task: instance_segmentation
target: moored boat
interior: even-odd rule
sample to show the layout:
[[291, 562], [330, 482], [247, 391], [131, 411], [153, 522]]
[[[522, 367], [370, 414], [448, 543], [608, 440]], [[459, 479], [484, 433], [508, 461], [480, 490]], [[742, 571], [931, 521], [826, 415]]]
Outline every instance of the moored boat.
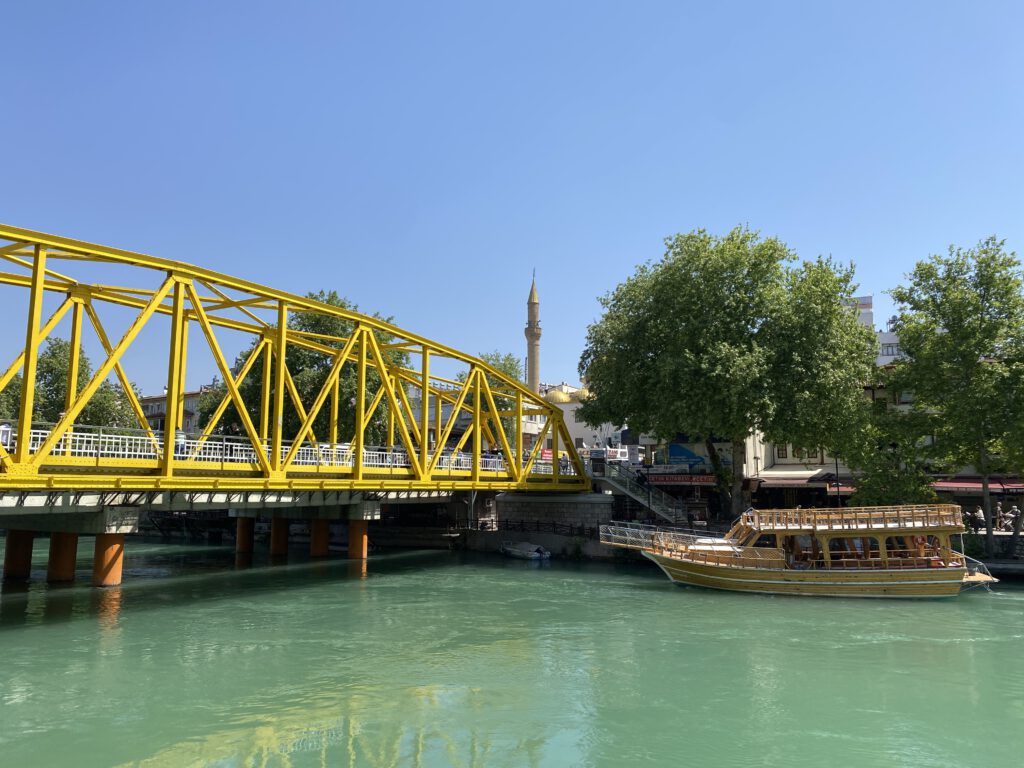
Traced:
[[899, 506], [834, 509], [799, 509], [747, 510], [723, 537], [710, 537], [683, 531], [626, 523], [614, 523], [601, 527], [601, 543], [638, 550], [656, 563], [672, 582], [732, 591], [806, 595], [862, 597], [951, 597], [968, 588], [996, 582], [984, 565], [953, 548], [953, 537], [964, 530], [958, 505], [905, 505]]
[[550, 558], [550, 552], [542, 546], [528, 542], [523, 541], [517, 542], [503, 541], [498, 550], [508, 556], [520, 559], [533, 560], [547, 559]]

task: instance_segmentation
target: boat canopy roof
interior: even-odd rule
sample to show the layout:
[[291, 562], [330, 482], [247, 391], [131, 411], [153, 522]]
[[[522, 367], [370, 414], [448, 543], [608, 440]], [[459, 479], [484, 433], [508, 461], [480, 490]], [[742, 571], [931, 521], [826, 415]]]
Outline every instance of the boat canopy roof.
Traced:
[[793, 533], [827, 531], [860, 531], [919, 532], [924, 529], [957, 532], [964, 530], [959, 506], [952, 504], [930, 504], [863, 507], [774, 509], [760, 510], [749, 508], [737, 522], [738, 526], [765, 532], [787, 531]]

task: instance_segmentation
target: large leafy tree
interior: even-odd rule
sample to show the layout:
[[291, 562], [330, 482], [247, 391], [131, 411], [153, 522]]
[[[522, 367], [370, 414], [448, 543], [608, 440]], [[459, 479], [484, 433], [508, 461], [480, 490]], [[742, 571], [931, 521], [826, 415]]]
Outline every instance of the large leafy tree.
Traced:
[[[313, 402], [328, 378], [333, 363], [328, 355], [289, 344], [285, 361], [303, 405], [307, 407]], [[317, 342], [339, 349], [344, 346], [343, 340], [354, 331], [352, 322], [336, 316], [315, 313], [297, 312], [289, 317], [288, 326], [291, 330], [319, 334]], [[355, 430], [355, 409], [350, 407], [358, 396], [355, 365], [348, 364], [342, 371], [339, 383], [339, 395], [342, 406], [339, 410], [338, 436], [341, 441], [348, 441]], [[255, 425], [259, 423], [264, 359], [262, 354], [252, 367], [240, 388], [251, 419]], [[221, 383], [210, 388], [201, 396], [199, 404], [200, 423], [205, 425], [227, 393], [226, 386]], [[373, 415], [366, 434], [368, 443], [384, 443], [387, 433], [387, 404], [383, 401]], [[355, 312], [358, 308], [334, 290], [307, 293], [307, 298], [326, 304]], [[301, 425], [301, 419], [289, 395], [286, 391], [283, 421], [285, 435], [296, 435]], [[219, 421], [218, 430], [237, 434], [241, 433], [241, 421], [232, 404]], [[330, 414], [325, 406], [314, 421], [313, 432], [323, 442], [328, 436]], [[380, 385], [379, 372], [370, 366], [367, 370], [367, 406]], [[406, 353], [386, 348], [381, 351], [387, 360], [404, 365]], [[239, 364], [248, 358], [254, 347], [250, 346], [237, 360]], [[377, 338], [380, 345], [388, 344], [392, 338], [378, 333]], [[330, 341], [323, 337], [333, 337], [340, 341]], [[378, 319], [390, 321], [375, 314]]]
[[973, 466], [982, 478], [983, 502], [987, 530], [986, 550], [991, 555], [994, 543], [989, 477], [1008, 469], [1012, 460], [1023, 452], [1016, 450], [1014, 428], [1023, 422], [1021, 403], [1021, 347], [1024, 342], [1024, 280], [1016, 254], [1004, 251], [1004, 242], [992, 236], [967, 249], [951, 246], [946, 255], [934, 255], [916, 265], [906, 284], [891, 291], [900, 311], [895, 326], [905, 358], [897, 364], [902, 379], [913, 394], [914, 410], [934, 416], [937, 454], [950, 466]]
[[854, 505], [881, 505], [934, 502], [937, 497], [932, 486], [934, 461], [926, 436], [933, 434], [933, 414], [903, 409], [898, 403], [900, 388], [890, 371], [880, 371], [883, 396], [873, 400], [865, 410], [862, 426], [852, 431], [843, 448], [847, 464], [858, 473], [856, 491], [851, 499]]
[[[70, 365], [71, 345], [68, 340], [54, 337], [48, 339], [38, 358], [33, 413], [33, 421], [56, 423], [66, 408], [68, 370]], [[139, 426], [126, 393], [121, 386], [110, 381], [103, 381], [76, 419], [76, 424], [106, 427], [127, 428]], [[21, 376], [15, 376], [0, 395], [0, 419], [13, 420], [17, 418], [21, 408]], [[81, 392], [92, 377], [93, 370], [89, 359], [84, 353], [80, 355], [76, 390]]]
[[[822, 258], [793, 269], [788, 263], [796, 257], [781, 241], [738, 227], [720, 238], [701, 230], [668, 238], [662, 260], [640, 266], [632, 277], [601, 299], [604, 316], [590, 327], [579, 367], [591, 394], [577, 413], [589, 424], [614, 423], [666, 438], [682, 432], [706, 440], [722, 495], [730, 501], [733, 515], [742, 511], [741, 488], [745, 438], [757, 429], [773, 440], [809, 448], [832, 448], [855, 418], [874, 353], [874, 333], [858, 324], [853, 306], [852, 272]], [[723, 467], [711, 443], [716, 437], [732, 443], [732, 469]]]

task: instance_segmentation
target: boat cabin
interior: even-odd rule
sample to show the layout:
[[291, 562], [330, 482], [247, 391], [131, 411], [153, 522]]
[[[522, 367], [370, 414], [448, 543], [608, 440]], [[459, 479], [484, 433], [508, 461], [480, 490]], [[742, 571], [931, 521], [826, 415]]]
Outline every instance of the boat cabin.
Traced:
[[964, 531], [959, 510], [955, 505], [920, 505], [916, 506], [793, 510], [748, 510], [725, 536], [739, 548], [749, 547], [774, 551], [774, 558], [783, 561], [785, 567], [797, 569], [898, 569], [955, 566], [963, 563], [952, 547], [952, 536]]

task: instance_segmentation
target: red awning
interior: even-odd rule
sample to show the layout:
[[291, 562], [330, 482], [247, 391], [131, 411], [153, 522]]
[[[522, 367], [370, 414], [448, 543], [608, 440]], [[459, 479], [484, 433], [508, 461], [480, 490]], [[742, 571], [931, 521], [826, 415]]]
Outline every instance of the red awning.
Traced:
[[[973, 479], [952, 479], [932, 482], [932, 487], [937, 491], [956, 492], [974, 495], [982, 495], [983, 489], [981, 481]], [[992, 480], [989, 484], [990, 492], [998, 494], [1024, 494], [1024, 483], [1011, 481], [1005, 481]]]

